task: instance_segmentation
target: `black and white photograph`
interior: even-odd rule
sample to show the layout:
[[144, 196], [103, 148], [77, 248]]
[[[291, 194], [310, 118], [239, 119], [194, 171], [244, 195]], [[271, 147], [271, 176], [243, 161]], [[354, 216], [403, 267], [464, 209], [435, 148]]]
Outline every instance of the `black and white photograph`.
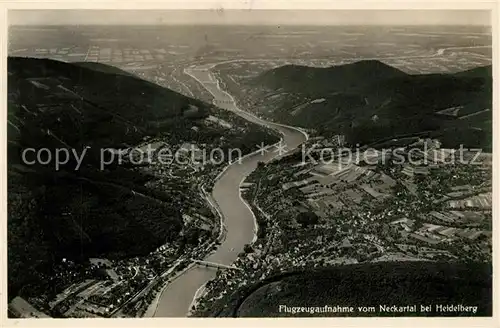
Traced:
[[11, 9], [7, 10], [6, 107], [6, 242], [7, 301], [4, 316], [22, 322], [24, 318], [175, 318], [493, 317], [493, 69], [494, 19], [490, 10], [412, 9], [329, 10], [261, 9], [111, 9]]

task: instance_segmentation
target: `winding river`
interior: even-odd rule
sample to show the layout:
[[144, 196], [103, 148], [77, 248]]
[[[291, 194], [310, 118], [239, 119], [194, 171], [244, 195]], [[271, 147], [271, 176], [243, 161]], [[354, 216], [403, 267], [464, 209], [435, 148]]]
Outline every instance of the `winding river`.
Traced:
[[[273, 147], [263, 154], [259, 152], [245, 157], [240, 163], [236, 162], [229, 166], [216, 182], [213, 189], [212, 196], [217, 203], [222, 214], [227, 231], [226, 239], [215, 252], [207, 256], [204, 260], [227, 265], [231, 265], [236, 260], [239, 253], [243, 251], [244, 245], [249, 243], [254, 239], [255, 225], [253, 213], [241, 197], [239, 189], [241, 183], [251, 172], [255, 170], [259, 161], [267, 162], [278, 156], [277, 148]], [[167, 285], [162, 292], [155, 312], [153, 317], [186, 317], [194, 296], [199, 288], [215, 277], [216, 269], [197, 266], [193, 266]], [[185, 73], [194, 78], [208, 90], [214, 97], [214, 102], [217, 106], [229, 110], [250, 121], [274, 129], [282, 134], [282, 145], [286, 145], [286, 150], [290, 151], [296, 148], [307, 139], [307, 135], [298, 129], [263, 120], [247, 112], [241, 110], [237, 107], [233, 97], [219, 87], [219, 83], [210, 70], [215, 64], [186, 69]]]

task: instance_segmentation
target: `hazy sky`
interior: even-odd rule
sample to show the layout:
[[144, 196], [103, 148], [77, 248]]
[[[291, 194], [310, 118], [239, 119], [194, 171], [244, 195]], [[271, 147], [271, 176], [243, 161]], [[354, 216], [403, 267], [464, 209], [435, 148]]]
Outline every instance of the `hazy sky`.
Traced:
[[306, 10], [218, 10], [167, 10], [159, 11], [143, 10], [139, 11], [135, 10], [11, 10], [8, 14], [9, 24], [18, 25], [50, 25], [89, 24], [123, 25], [162, 24], [209, 24], [296, 25], [398, 25], [490, 25], [491, 20], [489, 11], [469, 10], [340, 10]]

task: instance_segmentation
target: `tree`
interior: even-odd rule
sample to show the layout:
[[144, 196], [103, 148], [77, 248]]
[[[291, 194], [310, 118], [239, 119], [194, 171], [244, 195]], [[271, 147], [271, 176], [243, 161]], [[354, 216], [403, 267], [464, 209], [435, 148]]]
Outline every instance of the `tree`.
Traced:
[[296, 221], [304, 227], [306, 227], [311, 224], [315, 224], [318, 223], [319, 219], [319, 218], [314, 212], [308, 211], [306, 212], [302, 212], [297, 215], [296, 220]]

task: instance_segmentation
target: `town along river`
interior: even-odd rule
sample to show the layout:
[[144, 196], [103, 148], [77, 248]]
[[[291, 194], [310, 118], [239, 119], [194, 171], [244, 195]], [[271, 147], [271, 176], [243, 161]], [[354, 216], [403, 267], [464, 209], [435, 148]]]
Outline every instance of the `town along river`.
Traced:
[[[227, 232], [225, 239], [215, 252], [208, 256], [203, 260], [226, 265], [231, 265], [237, 258], [239, 253], [243, 251], [244, 245], [250, 243], [254, 237], [255, 226], [253, 213], [240, 196], [240, 184], [250, 173], [256, 169], [258, 162], [268, 162], [278, 154], [273, 147], [263, 154], [260, 152], [246, 157], [230, 165], [215, 183], [212, 194], [223, 216]], [[186, 317], [196, 291], [207, 282], [215, 277], [217, 269], [195, 265], [186, 271], [171, 282], [167, 286], [162, 292], [154, 317]], [[214, 101], [219, 107], [230, 110], [249, 121], [271, 128], [281, 133], [283, 138], [283, 143], [288, 151], [295, 149], [307, 139], [306, 135], [297, 129], [280, 125], [263, 120], [253, 115], [238, 109], [232, 97], [222, 89], [208, 68], [212, 67], [205, 66], [186, 70], [185, 72], [197, 80], [215, 97]]]

